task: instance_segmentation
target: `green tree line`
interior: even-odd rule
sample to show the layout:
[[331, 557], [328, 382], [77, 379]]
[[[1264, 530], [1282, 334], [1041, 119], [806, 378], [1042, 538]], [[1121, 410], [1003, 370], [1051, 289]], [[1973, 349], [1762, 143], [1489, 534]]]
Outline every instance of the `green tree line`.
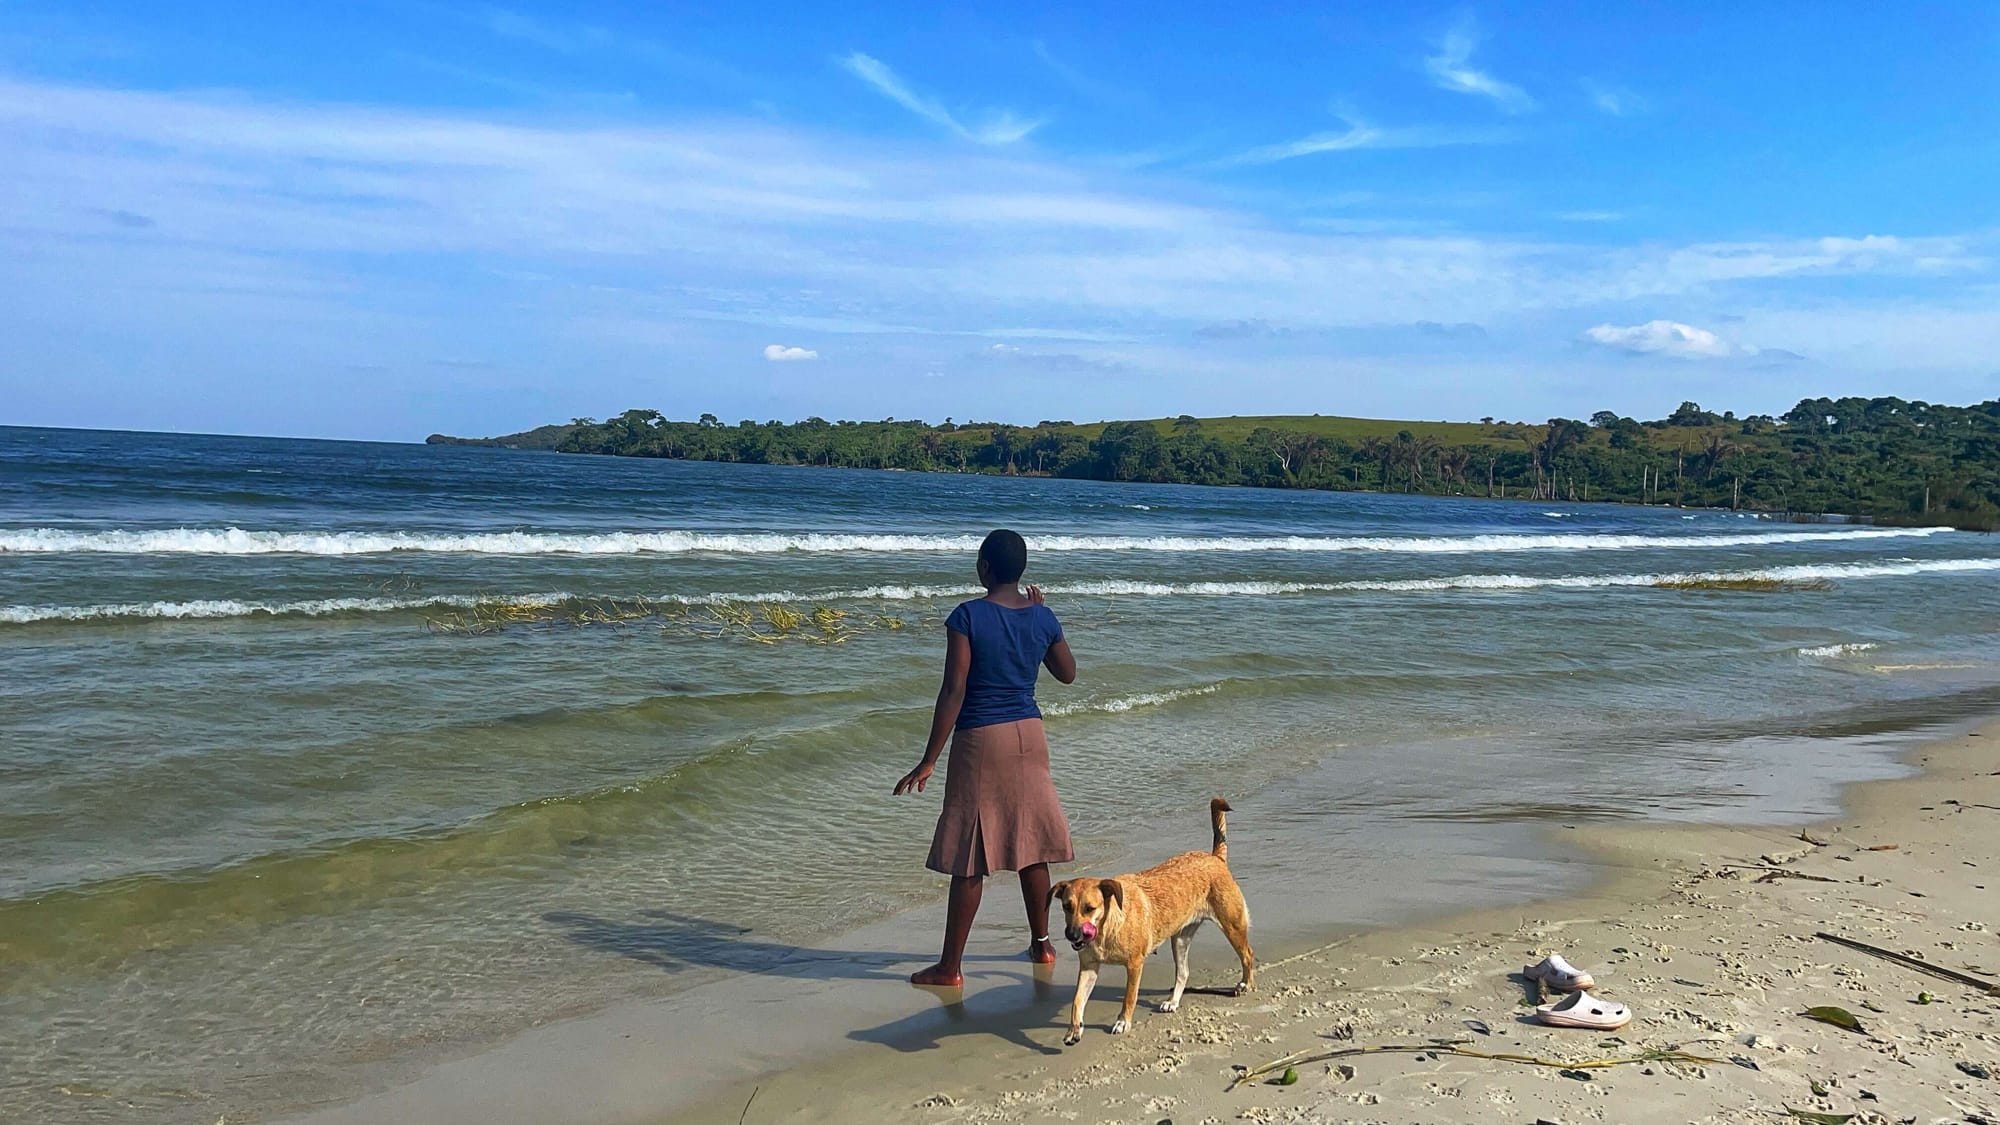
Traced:
[[688, 423], [645, 409], [533, 431], [536, 444], [566, 452], [768, 464], [1042, 475], [1100, 480], [1668, 504], [1799, 514], [1832, 513], [1990, 529], [2000, 520], [2000, 400], [1961, 408], [1893, 398], [1806, 399], [1781, 417], [1719, 415], [1688, 401], [1666, 418], [1643, 422], [1603, 410], [1586, 419], [1553, 418], [1544, 423], [1403, 423], [1327, 417], [1172, 419], [1085, 424], [1049, 420], [1030, 427], [985, 422], [825, 421], [723, 423], [710, 413]]

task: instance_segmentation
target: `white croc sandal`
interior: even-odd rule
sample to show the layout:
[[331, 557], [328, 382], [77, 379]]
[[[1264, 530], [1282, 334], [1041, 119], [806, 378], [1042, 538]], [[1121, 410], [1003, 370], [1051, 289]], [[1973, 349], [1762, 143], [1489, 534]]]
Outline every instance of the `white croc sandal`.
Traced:
[[1577, 992], [1595, 987], [1594, 978], [1587, 972], [1575, 968], [1559, 954], [1552, 954], [1536, 965], [1524, 967], [1523, 974], [1532, 981], [1537, 981], [1558, 992]]
[[1616, 1030], [1625, 1027], [1631, 1020], [1631, 1011], [1626, 1005], [1602, 1000], [1583, 990], [1578, 990], [1557, 1003], [1537, 1006], [1536, 1013], [1539, 1021], [1549, 1026], [1582, 1028], [1604, 1031]]

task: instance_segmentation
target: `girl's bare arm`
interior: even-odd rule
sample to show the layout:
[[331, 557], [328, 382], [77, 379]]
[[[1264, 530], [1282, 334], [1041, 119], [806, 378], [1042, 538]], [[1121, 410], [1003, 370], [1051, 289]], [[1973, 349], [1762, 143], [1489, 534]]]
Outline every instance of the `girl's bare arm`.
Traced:
[[935, 706], [932, 727], [924, 754], [918, 766], [903, 777], [894, 788], [894, 795], [923, 791], [948, 740], [963, 705], [971, 656], [969, 639], [964, 635], [948, 629], [945, 665], [940, 689]]

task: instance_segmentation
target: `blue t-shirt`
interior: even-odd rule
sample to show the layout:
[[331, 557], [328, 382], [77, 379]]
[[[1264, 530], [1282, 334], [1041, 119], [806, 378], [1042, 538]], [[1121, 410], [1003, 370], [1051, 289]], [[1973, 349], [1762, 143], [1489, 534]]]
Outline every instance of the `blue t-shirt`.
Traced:
[[1034, 686], [1043, 660], [1049, 648], [1063, 637], [1061, 626], [1052, 611], [1042, 604], [1012, 609], [983, 599], [963, 602], [947, 617], [946, 628], [969, 638], [971, 655], [965, 698], [955, 725], [958, 730], [1042, 717], [1034, 698]]

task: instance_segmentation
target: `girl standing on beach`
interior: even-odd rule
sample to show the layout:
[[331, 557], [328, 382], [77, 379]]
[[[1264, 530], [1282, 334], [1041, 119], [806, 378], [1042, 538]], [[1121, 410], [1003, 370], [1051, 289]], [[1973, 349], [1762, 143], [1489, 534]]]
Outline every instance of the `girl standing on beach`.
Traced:
[[1031, 935], [1028, 958], [1041, 965], [1056, 961], [1048, 938], [1049, 864], [1074, 858], [1067, 826], [1050, 774], [1049, 752], [1033, 689], [1041, 666], [1066, 685], [1076, 680], [1076, 664], [1059, 625], [1036, 586], [1017, 586], [1026, 566], [1026, 542], [1012, 530], [995, 530], [978, 551], [977, 573], [987, 595], [958, 605], [948, 618], [944, 672], [927, 747], [920, 763], [896, 784], [894, 795], [923, 791], [949, 736], [952, 751], [943, 804], [926, 867], [952, 877], [941, 961], [911, 976], [914, 985], [962, 985], [961, 957], [982, 896], [984, 876], [1002, 870], [1018, 871]]

